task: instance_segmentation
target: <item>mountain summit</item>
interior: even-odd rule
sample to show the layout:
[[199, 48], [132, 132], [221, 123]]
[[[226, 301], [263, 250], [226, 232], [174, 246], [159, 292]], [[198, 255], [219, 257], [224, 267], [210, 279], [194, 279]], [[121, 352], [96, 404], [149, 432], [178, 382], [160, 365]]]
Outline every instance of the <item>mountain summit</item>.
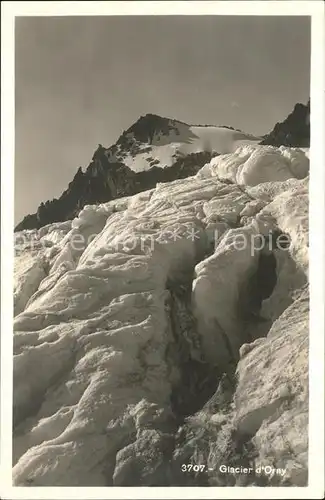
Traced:
[[193, 175], [215, 155], [232, 152], [239, 144], [256, 143], [262, 139], [225, 126], [192, 126], [180, 121], [151, 114], [142, 115], [130, 128], [123, 132], [115, 144], [108, 148], [99, 144], [85, 173], [80, 167], [68, 187], [58, 199], [41, 203], [36, 213], [28, 215], [16, 226], [15, 231], [39, 228], [50, 223], [73, 219], [85, 205], [105, 202], [119, 197], [131, 195], [155, 187], [158, 182], [166, 182], [187, 177]]

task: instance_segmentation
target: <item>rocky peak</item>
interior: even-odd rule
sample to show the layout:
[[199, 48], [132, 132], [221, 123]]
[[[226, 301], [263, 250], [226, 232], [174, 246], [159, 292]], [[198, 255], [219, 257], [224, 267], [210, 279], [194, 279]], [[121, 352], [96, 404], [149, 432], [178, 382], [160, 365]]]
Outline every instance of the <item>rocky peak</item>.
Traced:
[[277, 122], [271, 133], [267, 134], [264, 138], [261, 144], [266, 144], [276, 146], [284, 145], [290, 147], [309, 147], [310, 143], [310, 99], [307, 104], [297, 103], [292, 111], [283, 122]]
[[129, 128], [124, 132], [120, 138], [117, 143], [123, 143], [127, 138], [132, 137], [136, 140], [140, 142], [147, 142], [151, 145], [154, 135], [159, 133], [163, 135], [168, 135], [169, 131], [177, 129], [176, 125], [178, 122], [174, 120], [157, 115], [149, 113], [143, 116], [142, 116]]

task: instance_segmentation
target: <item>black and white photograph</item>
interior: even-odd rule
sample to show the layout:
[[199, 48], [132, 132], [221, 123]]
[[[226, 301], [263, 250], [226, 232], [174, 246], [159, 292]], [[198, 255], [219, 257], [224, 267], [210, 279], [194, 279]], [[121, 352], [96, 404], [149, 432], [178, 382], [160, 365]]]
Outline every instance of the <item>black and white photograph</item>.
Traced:
[[[321, 254], [324, 245], [323, 136], [313, 132], [322, 102], [319, 82], [313, 87], [316, 52], [321, 55], [321, 36], [312, 35], [324, 11], [322, 2], [93, 2], [102, 6], [90, 13], [92, 2], [41, 2], [40, 11], [14, 14], [12, 164], [2, 160], [3, 228], [9, 228], [2, 255], [4, 305], [1, 341], [3, 391], [1, 446], [4, 457], [2, 474], [10, 472], [11, 496], [1, 492], [1, 498], [73, 498], [110, 498], [154, 498], [158, 490], [163, 498], [263, 498], [300, 498], [313, 485], [315, 498], [322, 498], [325, 489], [318, 469], [325, 463], [320, 442], [323, 432], [322, 414], [324, 322]], [[12, 186], [12, 205], [4, 201]], [[183, 492], [171, 497], [174, 487], [182, 487]], [[318, 255], [310, 252], [319, 239]], [[5, 260], [5, 250], [14, 255]]]

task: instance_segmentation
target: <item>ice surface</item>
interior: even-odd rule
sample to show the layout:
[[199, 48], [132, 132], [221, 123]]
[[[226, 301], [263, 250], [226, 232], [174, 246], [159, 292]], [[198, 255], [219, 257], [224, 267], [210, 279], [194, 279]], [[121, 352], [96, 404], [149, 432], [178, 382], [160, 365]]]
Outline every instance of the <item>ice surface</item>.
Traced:
[[221, 180], [232, 182], [242, 185], [253, 186], [266, 182], [285, 181], [291, 178], [302, 179], [308, 175], [309, 161], [305, 153], [298, 149], [282, 147], [278, 148], [271, 146], [246, 145], [237, 148], [233, 154], [227, 154], [216, 157], [197, 174], [199, 178], [202, 176], [209, 177], [216, 176]]
[[[297, 396], [301, 381], [293, 389], [280, 377], [285, 363], [287, 378], [298, 376], [305, 381], [307, 370], [306, 352], [290, 358], [291, 342], [305, 344], [308, 333], [307, 320], [297, 305], [282, 311], [276, 298], [287, 295], [282, 291], [300, 287], [305, 282], [308, 268], [308, 154], [296, 149], [243, 145], [232, 153], [215, 158], [193, 177], [159, 185], [154, 189], [128, 198], [84, 208], [74, 221], [47, 226], [38, 231], [18, 233], [15, 273], [14, 398], [14, 484], [34, 486], [98, 486], [134, 484], [139, 485], [156, 485], [173, 457], [160, 451], [170, 449], [177, 428], [171, 404], [171, 395], [181, 367], [167, 353], [176, 340], [170, 313], [171, 294], [189, 283], [194, 316], [197, 322], [197, 333], [205, 362], [222, 370], [230, 363], [239, 361], [239, 384], [235, 392], [236, 412], [232, 418], [240, 430], [248, 429], [254, 437], [260, 456], [275, 454], [280, 464], [285, 454], [277, 444], [279, 434], [271, 420], [289, 391], [301, 402], [302, 409], [280, 417], [282, 432], [289, 436], [293, 417], [297, 427], [290, 444], [302, 458], [306, 450], [306, 439], [297, 436], [305, 432], [306, 399], [304, 395]], [[260, 250], [252, 251], [253, 238], [276, 228], [290, 236], [287, 257], [279, 256], [279, 281], [272, 296], [264, 305], [265, 314], [275, 322], [268, 336], [240, 360], [240, 347], [247, 344], [237, 312], [239, 297], [256, 268]], [[213, 138], [214, 130], [192, 130], [202, 141]], [[235, 243], [237, 235], [244, 235], [248, 243], [244, 250], [237, 250]], [[293, 278], [294, 270], [300, 273], [297, 280]], [[234, 132], [225, 130], [233, 138]]]

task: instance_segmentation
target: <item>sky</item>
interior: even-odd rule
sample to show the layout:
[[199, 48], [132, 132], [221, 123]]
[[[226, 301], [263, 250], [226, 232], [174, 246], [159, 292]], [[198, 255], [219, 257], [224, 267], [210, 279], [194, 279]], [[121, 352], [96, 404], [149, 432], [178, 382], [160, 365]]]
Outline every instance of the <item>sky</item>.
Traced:
[[185, 16], [16, 17], [15, 36], [15, 224], [26, 215], [35, 212], [40, 202], [57, 197], [65, 190], [79, 167], [87, 167], [98, 144], [108, 147], [143, 114], [152, 113], [194, 124], [229, 125], [260, 136], [272, 130], [276, 122], [281, 121], [290, 113], [297, 102], [307, 103], [310, 93], [310, 17], [256, 16]]

